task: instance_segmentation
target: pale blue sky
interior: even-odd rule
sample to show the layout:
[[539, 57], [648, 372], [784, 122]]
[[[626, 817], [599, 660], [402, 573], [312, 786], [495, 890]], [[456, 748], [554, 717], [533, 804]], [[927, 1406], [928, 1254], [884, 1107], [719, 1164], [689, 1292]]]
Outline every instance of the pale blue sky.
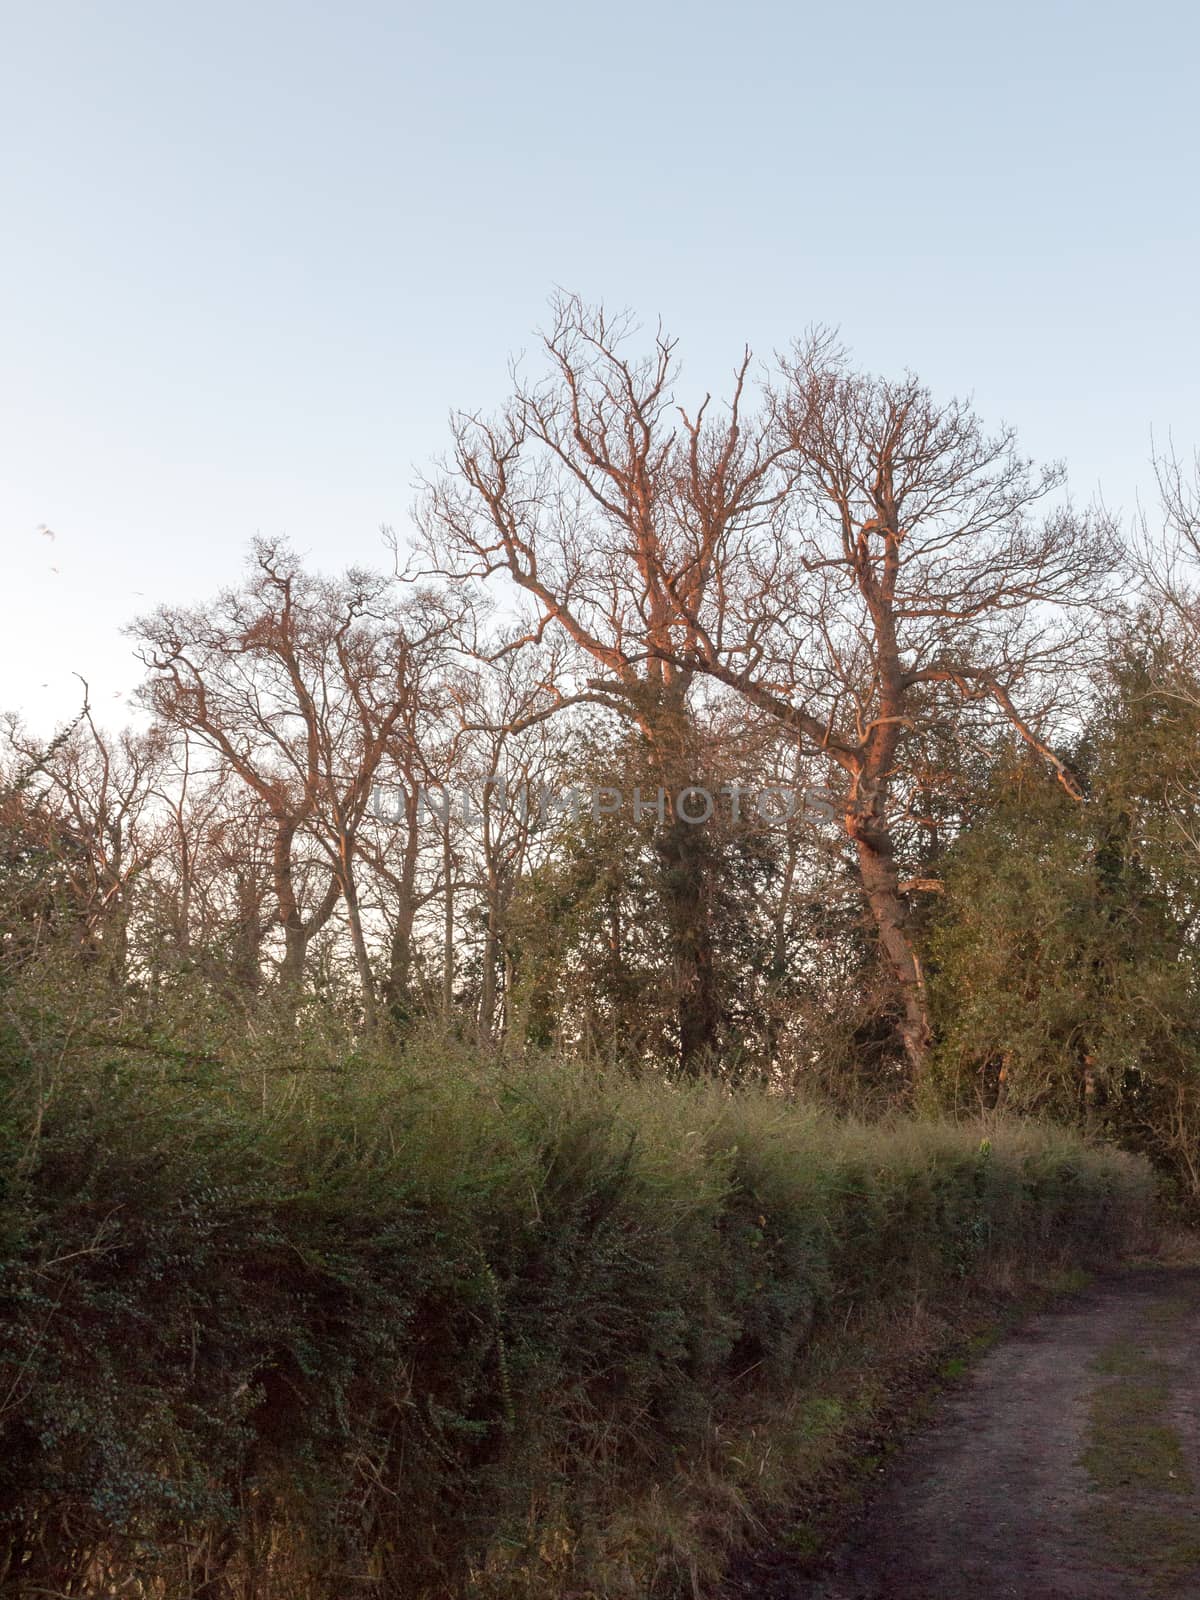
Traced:
[[693, 384], [717, 387], [745, 340], [765, 355], [813, 321], [837, 324], [863, 365], [891, 372], [910, 365], [940, 391], [972, 392], [986, 418], [1015, 422], [1030, 453], [1066, 459], [1076, 496], [1126, 504], [1147, 487], [1150, 430], [1200, 444], [1200, 337], [1196, 310], [1199, 9], [1191, 3], [813, 5], [676, 3], [462, 5], [81, 3], [3, 0], [0, 48], [0, 539], [10, 586], [0, 634], [0, 702], [44, 723], [76, 703], [72, 668], [92, 678], [97, 707], [114, 722], [137, 675], [119, 625], [159, 600], [199, 598], [232, 578], [253, 533], [286, 533], [321, 566], [382, 559], [378, 525], [406, 523], [415, 468], [443, 446], [450, 406], [491, 407], [504, 396], [506, 356], [527, 344], [555, 284], [665, 319], [680, 338]]

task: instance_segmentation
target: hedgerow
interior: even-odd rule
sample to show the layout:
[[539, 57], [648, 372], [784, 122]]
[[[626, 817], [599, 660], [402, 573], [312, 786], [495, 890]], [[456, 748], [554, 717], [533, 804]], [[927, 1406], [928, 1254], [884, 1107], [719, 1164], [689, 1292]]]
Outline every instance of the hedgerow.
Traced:
[[792, 1392], [807, 1348], [866, 1309], [961, 1291], [998, 1264], [1101, 1263], [1129, 1248], [1146, 1224], [1152, 1185], [1140, 1161], [1040, 1127], [847, 1123], [756, 1091], [641, 1081], [550, 1062], [502, 1068], [457, 1057], [281, 1080], [266, 1097], [250, 1083], [191, 1077], [178, 1062], [129, 1064], [100, 1053], [61, 1070], [50, 1088], [10, 1046], [0, 1199], [0, 1582], [9, 1593], [322, 1600], [404, 1596], [670, 1593], [679, 1575], [644, 1539], [612, 1535], [624, 1515], [705, 1454], [750, 1394], [762, 1405]]

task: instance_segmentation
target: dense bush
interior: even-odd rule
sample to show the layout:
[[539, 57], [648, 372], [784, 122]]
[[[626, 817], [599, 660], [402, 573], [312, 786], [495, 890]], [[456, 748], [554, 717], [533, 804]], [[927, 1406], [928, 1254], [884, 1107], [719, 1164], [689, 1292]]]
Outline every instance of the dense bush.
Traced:
[[[1136, 1160], [1034, 1127], [853, 1126], [756, 1094], [701, 1084], [672, 1088], [549, 1065], [501, 1069], [452, 1060], [294, 1080], [264, 1099], [225, 1081], [184, 1079], [179, 1065], [131, 1068], [97, 1056], [45, 1085], [14, 1046], [9, 1061], [0, 1221], [0, 1566], [6, 1593], [310, 1598], [534, 1593], [534, 1569], [553, 1571], [564, 1524], [595, 1527], [705, 1444], [737, 1392], [782, 1393], [811, 1339], [870, 1304], [944, 1292], [999, 1262], [1098, 1261], [1124, 1250], [1145, 1220], [1150, 1179]], [[609, 1593], [658, 1593], [665, 1583], [628, 1553]]]
[[1200, 786], [1195, 781], [1195, 752], [1200, 746], [1200, 696], [1194, 658], [1146, 617], [1143, 635], [1129, 639], [1109, 661], [1086, 735], [1071, 752], [1071, 765], [1088, 792], [1082, 805], [1024, 754], [995, 767], [975, 818], [946, 849], [938, 866], [946, 892], [937, 901], [925, 947], [937, 1035], [928, 1082], [944, 1108], [990, 1107], [1081, 1126], [1151, 1160], [1167, 1180], [1173, 1203], [1189, 1222], [1200, 1220], [1200, 951], [1195, 934], [1200, 911], [1200, 857], [1189, 841], [1200, 840]]

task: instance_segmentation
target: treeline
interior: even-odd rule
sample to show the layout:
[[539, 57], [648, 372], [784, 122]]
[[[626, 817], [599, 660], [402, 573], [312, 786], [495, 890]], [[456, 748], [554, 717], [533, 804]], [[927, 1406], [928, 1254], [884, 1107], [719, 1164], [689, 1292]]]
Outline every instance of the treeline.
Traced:
[[446, 1030], [510, 1058], [541, 1050], [670, 1074], [724, 1073], [870, 1110], [919, 1098], [973, 1110], [1005, 1107], [1088, 1124], [1156, 1156], [1194, 1203], [1200, 1195], [1200, 1034], [1196, 1026], [1200, 822], [1196, 780], [1200, 614], [1188, 575], [1200, 538], [1198, 487], [1176, 463], [1160, 461], [1161, 527], [1072, 506], [1058, 469], [1037, 470], [963, 403], [855, 370], [830, 336], [809, 336], [758, 377], [747, 355], [721, 398], [683, 399], [674, 343], [568, 298], [556, 305], [538, 368], [496, 417], [458, 416], [448, 458], [422, 485], [411, 535], [390, 537], [387, 571], [320, 576], [282, 541], [256, 543], [242, 579], [205, 605], [161, 607], [130, 630], [146, 671], [138, 718], [115, 733], [84, 711], [49, 747], [9, 717], [0, 794], [0, 996], [13, 1037], [54, 1036], [221, 1068], [247, 1037], [274, 1037], [294, 1061], [335, 1036], [365, 1057]]

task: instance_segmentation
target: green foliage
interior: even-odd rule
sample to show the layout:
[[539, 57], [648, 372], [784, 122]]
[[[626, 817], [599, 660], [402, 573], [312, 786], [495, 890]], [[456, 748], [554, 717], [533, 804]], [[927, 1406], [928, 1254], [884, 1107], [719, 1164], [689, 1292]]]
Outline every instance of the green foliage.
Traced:
[[[503, 1070], [445, 1054], [286, 1080], [264, 1101], [255, 1070], [195, 1081], [176, 1060], [65, 1058], [50, 1080], [15, 1041], [8, 1054], [4, 1111], [5, 1185], [0, 1200], [0, 1568], [8, 1592], [108, 1593], [136, 1581], [140, 1594], [295, 1597], [536, 1593], [512, 1573], [544, 1568], [563, 1521], [597, 1527], [708, 1440], [738, 1396], [786, 1394], [806, 1344], [862, 1307], [951, 1289], [1001, 1261], [1099, 1261], [1125, 1248], [1146, 1219], [1148, 1172], [1131, 1158], [1017, 1124], [979, 1131], [908, 1122], [868, 1129], [710, 1082], [668, 1086], [550, 1063]], [[650, 1551], [637, 1593], [655, 1592]]]
[[[758, 814], [758, 792], [782, 781], [752, 741], [733, 742], [719, 727], [692, 726], [686, 762], [673, 773], [676, 786], [702, 785], [714, 800], [712, 817], [694, 827], [657, 810], [657, 797], [672, 777], [639, 733], [594, 731], [572, 749], [569, 772], [581, 795], [610, 785], [624, 796], [620, 813], [609, 814], [585, 804], [553, 816], [554, 848], [518, 883], [505, 923], [513, 970], [512, 1015], [519, 1046], [587, 1055], [640, 1068], [670, 1069], [680, 1057], [680, 998], [690, 988], [707, 990], [705, 1063], [732, 1078], [771, 1074], [822, 1055], [830, 1090], [859, 1073], [872, 1030], [892, 1043], [891, 1018], [877, 1026], [878, 994], [863, 1004], [863, 974], [876, 966], [872, 942], [865, 936], [860, 898], [837, 851], [822, 845], [801, 807], [789, 822]], [[788, 784], [803, 787], [795, 771], [787, 771]], [[847, 1050], [835, 1062], [835, 1040]]]
[[1195, 932], [1200, 916], [1200, 818], [1195, 753], [1200, 747], [1200, 677], [1167, 692], [1162, 686], [1171, 644], [1147, 630], [1116, 652], [1097, 711], [1072, 761], [1087, 787], [1084, 803], [1071, 799], [1038, 765], [1018, 757], [996, 769], [976, 819], [947, 854], [943, 872], [947, 892], [928, 944], [940, 1039], [932, 1076], [939, 1098], [959, 1108], [997, 1106], [1087, 1125], [1151, 1156], [1173, 1173], [1193, 1208], [1200, 1202], [1200, 959]]

